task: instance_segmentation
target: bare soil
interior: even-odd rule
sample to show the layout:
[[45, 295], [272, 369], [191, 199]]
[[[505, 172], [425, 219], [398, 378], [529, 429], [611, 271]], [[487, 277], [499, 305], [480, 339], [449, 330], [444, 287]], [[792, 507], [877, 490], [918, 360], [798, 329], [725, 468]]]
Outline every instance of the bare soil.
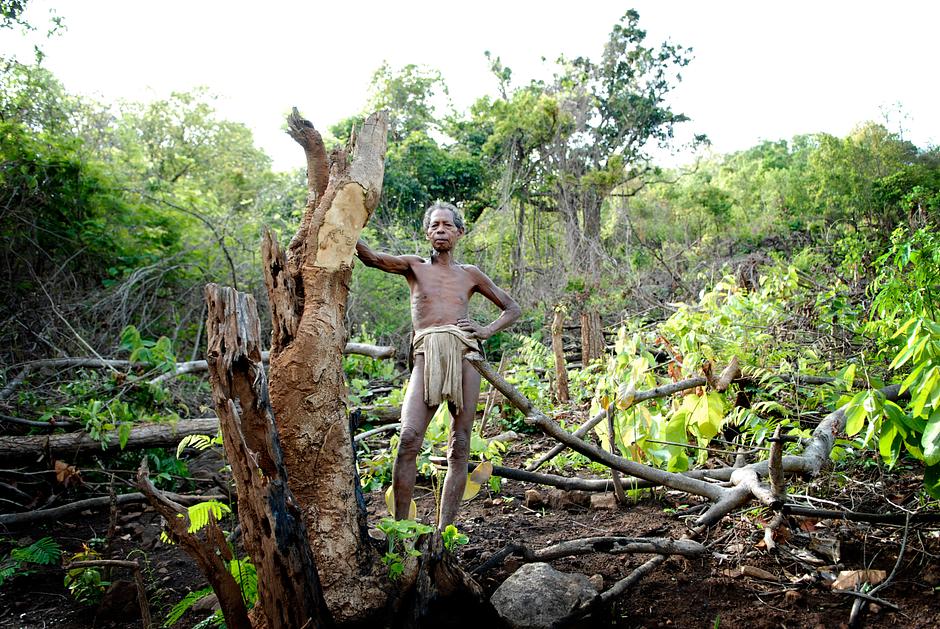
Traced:
[[[750, 628], [847, 627], [854, 597], [832, 591], [827, 582], [838, 572], [871, 568], [891, 572], [897, 561], [904, 528], [792, 517], [787, 523], [788, 539], [778, 539], [778, 548], [769, 552], [763, 547], [763, 522], [770, 516], [757, 508], [738, 512], [711, 530], [705, 542], [712, 555], [703, 559], [671, 558], [624, 595], [606, 615], [583, 621], [582, 626], [645, 627], [745, 627]], [[647, 492], [611, 510], [578, 505], [581, 498], [518, 482], [505, 481], [499, 494], [482, 493], [463, 507], [458, 525], [471, 541], [458, 550], [461, 563], [471, 571], [509, 543], [522, 543], [534, 549], [567, 539], [603, 535], [680, 537], [687, 532], [699, 502], [680, 493], [667, 491]], [[46, 628], [139, 628], [140, 617], [130, 575], [115, 571], [109, 578], [117, 584], [99, 605], [81, 605], [71, 598], [63, 584], [63, 569], [45, 566], [31, 574], [15, 576], [0, 588], [0, 627]], [[168, 609], [189, 592], [207, 587], [191, 560], [176, 547], [159, 542], [160, 518], [142, 504], [120, 507], [118, 532], [109, 549], [98, 544], [103, 556], [114, 558], [145, 557], [148, 590], [155, 627], [163, 624]], [[905, 554], [890, 585], [877, 594], [899, 608], [874, 605], [865, 613], [863, 627], [940, 627], [940, 541], [937, 530], [910, 529]], [[832, 477], [852, 480], [793, 489], [816, 495], [855, 491], [854, 496], [841, 495], [857, 510], [886, 511], [886, 500], [910, 501], [920, 480], [909, 471], [887, 478], [880, 471], [860, 469]], [[4, 532], [0, 552], [50, 534], [63, 546], [65, 558], [107, 533], [109, 518], [106, 510], [84, 513], [64, 521]], [[552, 561], [556, 570], [601, 576], [605, 590], [650, 557], [596, 554]], [[479, 577], [487, 593], [492, 593], [520, 563], [511, 557]], [[419, 519], [429, 520], [435, 506], [433, 493], [426, 487], [418, 490]], [[383, 494], [374, 492], [366, 497], [372, 524], [386, 514]], [[531, 450], [546, 447], [516, 444], [505, 464], [520, 466]], [[212, 611], [188, 612], [176, 627], [191, 628]], [[526, 489], [538, 489], [550, 505], [526, 506]], [[819, 550], [819, 540], [836, 540], [839, 550], [837, 560]]]

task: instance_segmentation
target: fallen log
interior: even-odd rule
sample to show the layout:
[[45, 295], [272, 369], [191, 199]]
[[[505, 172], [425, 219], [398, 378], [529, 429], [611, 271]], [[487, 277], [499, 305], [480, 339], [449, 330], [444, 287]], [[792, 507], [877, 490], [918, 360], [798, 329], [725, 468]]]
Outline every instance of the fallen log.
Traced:
[[641, 554], [652, 553], [662, 555], [678, 555], [688, 557], [699, 557], [707, 554], [707, 549], [701, 544], [690, 539], [648, 538], [636, 538], [617, 536], [601, 536], [569, 540], [535, 550], [518, 543], [510, 543], [471, 571], [475, 575], [480, 575], [502, 563], [508, 556], [518, 556], [525, 562], [545, 562], [565, 557], [596, 553], [619, 554]]
[[[615, 455], [584, 441], [570, 433], [540, 411], [514, 387], [493, 370], [480, 354], [470, 354], [465, 358], [526, 417], [526, 421], [573, 450], [609, 467], [641, 479], [707, 498], [713, 502], [712, 506], [695, 521], [698, 527], [710, 526], [735, 509], [746, 504], [754, 497], [767, 506], [776, 504], [777, 498], [769, 486], [759, 480], [768, 475], [768, 461], [763, 461], [739, 468], [728, 468], [720, 471], [712, 470], [702, 477], [732, 481], [732, 487], [722, 487], [688, 475], [668, 472]], [[837, 436], [843, 431], [845, 422], [846, 404], [830, 414], [818, 425], [802, 455], [782, 457], [782, 472], [817, 475], [828, 460]], [[893, 385], [880, 390], [887, 400], [898, 399], [900, 385]]]
[[[346, 343], [343, 353], [347, 355], [364, 355], [376, 359], [386, 359], [395, 357], [396, 351], [393, 346], [380, 346], [358, 343]], [[174, 371], [163, 374], [150, 380], [150, 384], [159, 384], [180, 375], [208, 371], [208, 364], [206, 360], [197, 360], [181, 363], [177, 363]], [[262, 363], [267, 364], [269, 360], [269, 352], [264, 350], [261, 354]]]
[[[133, 369], [152, 369], [153, 365], [143, 362], [115, 359], [106, 359], [90, 357], [63, 357], [61, 358], [35, 360], [11, 366], [20, 368], [19, 373], [8, 381], [0, 393], [0, 400], [7, 399], [32, 371], [47, 368], [65, 368], [118, 369], [127, 371]], [[344, 349], [345, 355], [363, 355], [376, 359], [388, 359], [396, 357], [396, 349], [392, 346], [379, 346], [361, 343], [347, 342]], [[173, 371], [162, 374], [150, 380], [150, 384], [159, 384], [180, 375], [208, 371], [208, 366], [206, 360], [196, 360], [176, 363]], [[261, 353], [263, 362], [267, 363], [269, 351]]]
[[[11, 514], [0, 514], [0, 526], [6, 526], [10, 527], [28, 525], [49, 521], [55, 521], [86, 510], [100, 509], [108, 507], [112, 504], [112, 498], [108, 496], [102, 496], [77, 501], [56, 507]], [[164, 492], [164, 494], [176, 502], [183, 505], [192, 505], [212, 500], [217, 501], [229, 500], [227, 496], [219, 495], [186, 495]], [[118, 505], [147, 502], [147, 497], [141, 492], [116, 495], [113, 502]]]
[[[83, 431], [62, 434], [17, 436], [0, 436], [0, 456], [5, 460], [39, 459], [48, 453], [51, 457], [60, 456], [70, 456], [82, 453], [88, 454], [118, 449], [120, 445], [118, 430], [105, 432], [101, 441], [92, 438], [89, 434]], [[178, 421], [174, 424], [166, 423], [139, 424], [132, 427], [124, 449], [175, 446], [182, 437], [195, 434], [203, 434], [216, 435], [219, 421], [215, 418], [199, 418]]]

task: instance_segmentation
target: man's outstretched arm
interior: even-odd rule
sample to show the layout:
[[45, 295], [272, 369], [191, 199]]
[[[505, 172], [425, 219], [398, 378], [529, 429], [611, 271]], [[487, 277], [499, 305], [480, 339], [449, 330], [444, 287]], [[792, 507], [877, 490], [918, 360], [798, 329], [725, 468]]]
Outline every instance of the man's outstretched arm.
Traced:
[[411, 263], [414, 260], [421, 261], [417, 256], [398, 256], [374, 251], [369, 247], [360, 239], [357, 243], [356, 248], [356, 252], [357, 256], [366, 266], [376, 268], [386, 272], [405, 275], [409, 272]]
[[496, 285], [492, 280], [476, 267], [470, 267], [469, 271], [476, 276], [477, 284], [476, 289], [484, 296], [501, 309], [501, 314], [496, 320], [486, 326], [482, 326], [469, 319], [470, 318], [458, 320], [457, 324], [462, 330], [472, 333], [476, 338], [484, 340], [509, 326], [517, 320], [521, 314], [521, 309], [517, 302], [505, 291]]

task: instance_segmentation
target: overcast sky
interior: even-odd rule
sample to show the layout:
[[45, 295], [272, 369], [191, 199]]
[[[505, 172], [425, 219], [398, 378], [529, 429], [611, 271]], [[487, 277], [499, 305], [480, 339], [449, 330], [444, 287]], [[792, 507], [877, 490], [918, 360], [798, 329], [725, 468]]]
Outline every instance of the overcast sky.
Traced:
[[[365, 2], [196, 0], [148, 2], [125, 0], [31, 0], [26, 18], [42, 26], [51, 6], [66, 20], [67, 32], [42, 44], [47, 64], [71, 91], [112, 102], [119, 99], [148, 100], [203, 85], [219, 96], [218, 109], [225, 117], [248, 124], [279, 170], [303, 166], [302, 154], [281, 130], [285, 113], [294, 105], [320, 129], [362, 109], [372, 74], [385, 59], [396, 68], [411, 62], [437, 68], [446, 79], [454, 105], [463, 110], [478, 96], [496, 91], [483, 51], [499, 55], [519, 82], [551, 77], [551, 62], [560, 55], [598, 57], [611, 27], [629, 6], [638, 10], [650, 44], [668, 40], [694, 49], [694, 57], [670, 103], [692, 118], [687, 129], [708, 134], [717, 152], [743, 149], [763, 139], [778, 139], [821, 130], [843, 136], [864, 120], [884, 121], [883, 111], [891, 110], [890, 126], [923, 147], [940, 143], [940, 83], [936, 66], [940, 3], [915, 1], [715, 1], [642, 0], [624, 4], [591, 0], [572, 2], [502, 0]], [[0, 32], [0, 49], [26, 57], [32, 42], [17, 32]]]

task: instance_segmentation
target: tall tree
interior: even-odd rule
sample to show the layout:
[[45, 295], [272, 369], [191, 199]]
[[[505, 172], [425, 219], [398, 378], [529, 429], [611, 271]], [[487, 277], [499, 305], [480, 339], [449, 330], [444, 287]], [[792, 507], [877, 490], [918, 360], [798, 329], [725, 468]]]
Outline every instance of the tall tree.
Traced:
[[[646, 32], [639, 27], [639, 14], [631, 9], [612, 29], [600, 60], [594, 61], [584, 57], [559, 60], [560, 70], [551, 84], [535, 82], [508, 95], [506, 106], [492, 108], [492, 114], [498, 119], [509, 113], [519, 124], [502, 125], [504, 138], [517, 138], [502, 142], [504, 164], [517, 173], [523, 157], [533, 167], [539, 169], [545, 186], [551, 192], [554, 208], [561, 216], [569, 264], [569, 276], [580, 276], [592, 283], [598, 281], [604, 256], [601, 240], [601, 212], [603, 203], [614, 190], [628, 184], [638, 187], [654, 170], [650, 151], [655, 146], [667, 146], [672, 143], [676, 126], [688, 120], [687, 116], [672, 111], [665, 99], [681, 77], [679, 71], [689, 63], [688, 50], [668, 42], [654, 48], [645, 44]], [[539, 94], [538, 119], [522, 118], [513, 104], [522, 99], [533, 99]], [[503, 86], [508, 75], [498, 63], [493, 66]], [[493, 132], [500, 134], [501, 121], [497, 120]]]

